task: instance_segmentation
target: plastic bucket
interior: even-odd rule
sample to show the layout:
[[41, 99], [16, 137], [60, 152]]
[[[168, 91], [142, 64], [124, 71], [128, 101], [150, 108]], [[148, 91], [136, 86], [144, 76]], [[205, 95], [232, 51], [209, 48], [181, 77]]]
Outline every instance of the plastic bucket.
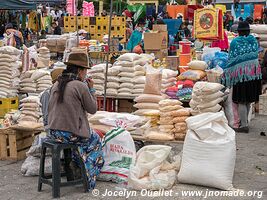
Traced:
[[179, 44], [180, 55], [181, 54], [189, 54], [191, 51], [191, 42], [180, 41]]
[[191, 62], [191, 53], [187, 54], [180, 54], [179, 56], [180, 66], [188, 66], [188, 63]]

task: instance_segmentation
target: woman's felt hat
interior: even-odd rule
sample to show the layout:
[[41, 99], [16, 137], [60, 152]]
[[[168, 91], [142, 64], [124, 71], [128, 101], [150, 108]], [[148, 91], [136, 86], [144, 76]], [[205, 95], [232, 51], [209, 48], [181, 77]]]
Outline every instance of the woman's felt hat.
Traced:
[[90, 69], [90, 68], [88, 64], [88, 55], [84, 53], [71, 53], [69, 56], [68, 61], [63, 63], [66, 65], [76, 65], [74, 66], [85, 68]]

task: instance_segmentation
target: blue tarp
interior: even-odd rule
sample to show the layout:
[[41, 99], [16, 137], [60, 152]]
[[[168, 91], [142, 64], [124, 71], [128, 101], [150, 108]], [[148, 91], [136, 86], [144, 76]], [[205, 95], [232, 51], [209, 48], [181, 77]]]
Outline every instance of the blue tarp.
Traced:
[[171, 35], [176, 35], [182, 23], [182, 20], [180, 19], [163, 19], [164, 23], [167, 24], [168, 34]]

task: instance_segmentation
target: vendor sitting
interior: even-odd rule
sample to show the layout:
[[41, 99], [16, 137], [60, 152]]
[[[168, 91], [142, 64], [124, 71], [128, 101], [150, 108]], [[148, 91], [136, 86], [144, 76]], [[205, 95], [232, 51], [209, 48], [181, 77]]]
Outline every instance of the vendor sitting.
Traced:
[[94, 188], [96, 183], [96, 176], [99, 175], [101, 169], [104, 163], [101, 139], [89, 126], [89, 124], [86, 113], [95, 114], [97, 110], [97, 105], [96, 101], [95, 90], [93, 87], [93, 81], [90, 79], [85, 79], [88, 67], [88, 56], [83, 53], [73, 53], [69, 55], [68, 63], [66, 61], [67, 68], [63, 72], [51, 89], [48, 110], [48, 127], [50, 130], [50, 137], [51, 139], [61, 143], [68, 143], [77, 145], [79, 153], [74, 152], [74, 161], [78, 161], [81, 156], [86, 170], [86, 174], [88, 182], [88, 191]]

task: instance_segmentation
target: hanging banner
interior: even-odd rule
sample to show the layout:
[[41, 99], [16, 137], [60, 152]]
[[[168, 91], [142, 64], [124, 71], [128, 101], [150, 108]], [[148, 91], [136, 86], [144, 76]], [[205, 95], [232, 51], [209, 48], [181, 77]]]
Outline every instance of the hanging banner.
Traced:
[[69, 14], [72, 15], [76, 15], [76, 1], [74, 0], [67, 0], [67, 4], [66, 2], [67, 6], [67, 9], [66, 9]]
[[197, 9], [195, 12], [194, 21], [194, 37], [199, 39], [214, 40], [223, 39], [223, 25], [222, 14], [222, 10], [218, 9], [205, 8], [201, 9]]
[[83, 1], [83, 16], [94, 17], [95, 13], [94, 5], [93, 2], [89, 2]]

